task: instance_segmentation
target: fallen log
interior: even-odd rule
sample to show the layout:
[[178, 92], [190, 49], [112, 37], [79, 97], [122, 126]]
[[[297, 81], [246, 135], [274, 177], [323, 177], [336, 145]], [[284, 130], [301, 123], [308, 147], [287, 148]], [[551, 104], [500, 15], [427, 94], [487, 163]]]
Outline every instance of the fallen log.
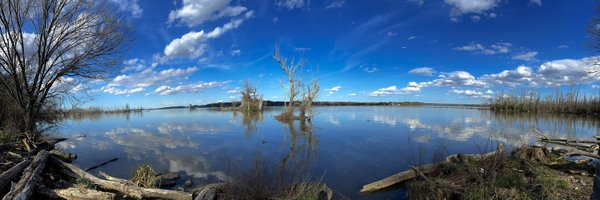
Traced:
[[41, 173], [45, 167], [49, 155], [48, 151], [42, 150], [37, 154], [35, 158], [31, 163], [25, 170], [22, 175], [20, 180], [17, 184], [9, 193], [4, 196], [3, 200], [10, 200], [15, 199], [24, 200], [30, 198], [37, 185], [37, 181]]
[[73, 165], [64, 162], [58, 159], [51, 157], [51, 161], [57, 163], [58, 165], [68, 169], [76, 174], [82, 178], [87, 179], [104, 189], [110, 190], [114, 190], [138, 199], [146, 198], [169, 199], [184, 199], [188, 200], [192, 198], [192, 194], [184, 192], [175, 191], [159, 189], [149, 188], [143, 188], [125, 184], [119, 182], [100, 179]]
[[108, 180], [111, 181], [119, 182], [127, 185], [136, 185], [128, 180], [120, 178], [113, 177], [101, 171], [100, 170], [99, 174]]
[[600, 141], [588, 140], [575, 140], [571, 139], [553, 138], [547, 138], [549, 139], [544, 138], [540, 138], [540, 141], [545, 142], [558, 142], [570, 144], [600, 144]]
[[397, 173], [393, 175], [377, 181], [364, 185], [360, 192], [365, 193], [376, 192], [407, 181], [419, 177], [420, 173], [427, 174], [436, 171], [440, 166], [444, 164], [453, 162], [457, 162], [461, 159], [466, 159], [481, 160], [486, 158], [504, 154], [504, 144], [500, 144], [497, 150], [495, 151], [484, 154], [454, 154], [447, 157], [445, 161], [438, 163], [434, 163], [428, 164], [418, 167]]
[[47, 197], [56, 199], [77, 200], [112, 200], [116, 198], [116, 194], [108, 192], [104, 192], [85, 188], [78, 188], [72, 187], [64, 189], [53, 189], [43, 188], [39, 187], [41, 188], [37, 188], [36, 193], [40, 194]]
[[593, 158], [598, 159], [600, 160], [600, 155], [592, 153], [585, 152], [583, 151], [573, 150], [566, 153], [562, 156], [563, 158], [567, 157], [576, 156], [585, 156]]
[[21, 172], [32, 162], [28, 160], [24, 160], [19, 163], [8, 170], [4, 171], [1, 175], [0, 173], [0, 189], [2, 190], [7, 187], [12, 179], [21, 173]]
[[223, 186], [223, 184], [221, 183], [213, 183], [215, 184], [210, 184], [206, 185], [199, 189], [195, 198], [193, 199], [196, 200], [216, 200], [217, 198], [217, 193], [219, 188]]

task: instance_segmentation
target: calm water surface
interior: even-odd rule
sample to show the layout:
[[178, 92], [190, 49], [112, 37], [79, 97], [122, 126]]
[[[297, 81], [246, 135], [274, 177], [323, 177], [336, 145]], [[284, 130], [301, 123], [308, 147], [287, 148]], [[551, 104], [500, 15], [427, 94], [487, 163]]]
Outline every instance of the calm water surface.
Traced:
[[196, 186], [225, 180], [234, 171], [242, 171], [251, 169], [258, 157], [274, 168], [300, 162], [305, 163], [311, 176], [321, 178], [330, 187], [349, 198], [356, 199], [405, 199], [405, 191], [401, 189], [388, 192], [366, 195], [357, 193], [363, 185], [407, 169], [414, 165], [425, 164], [455, 153], [475, 153], [492, 151], [499, 141], [511, 146], [534, 143], [538, 136], [529, 130], [536, 127], [555, 137], [578, 138], [590, 138], [598, 132], [598, 119], [557, 116], [515, 115], [498, 114], [474, 109], [419, 107], [316, 107], [317, 114], [311, 126], [298, 123], [288, 124], [276, 121], [273, 117], [281, 112], [281, 108], [274, 108], [260, 115], [246, 116], [239, 113], [214, 111], [203, 109], [190, 110], [184, 109], [147, 111], [141, 114], [121, 115], [107, 115], [66, 121], [57, 131], [60, 136], [74, 138], [60, 144], [60, 148], [80, 156], [74, 163], [84, 169], [115, 158], [120, 159], [90, 172], [96, 173], [100, 170], [118, 177], [130, 178], [135, 168], [141, 163], [151, 163], [158, 172], [185, 172]]

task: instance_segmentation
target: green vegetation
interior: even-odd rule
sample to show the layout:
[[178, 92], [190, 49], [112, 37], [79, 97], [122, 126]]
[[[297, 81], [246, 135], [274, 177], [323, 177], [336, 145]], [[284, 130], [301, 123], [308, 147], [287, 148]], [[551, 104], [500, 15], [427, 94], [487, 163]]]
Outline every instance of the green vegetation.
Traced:
[[141, 164], [135, 171], [131, 179], [132, 182], [137, 185], [141, 187], [150, 188], [154, 188], [157, 186], [157, 182], [156, 173], [152, 166], [149, 164]]
[[486, 103], [492, 111], [513, 112], [546, 113], [574, 114], [589, 115], [595, 115], [600, 113], [600, 96], [595, 96], [581, 95], [577, 89], [572, 88], [572, 89], [564, 93], [562, 90], [558, 89], [553, 93], [545, 97], [541, 97], [538, 92], [524, 92], [514, 95], [501, 94], [496, 97], [491, 99]]

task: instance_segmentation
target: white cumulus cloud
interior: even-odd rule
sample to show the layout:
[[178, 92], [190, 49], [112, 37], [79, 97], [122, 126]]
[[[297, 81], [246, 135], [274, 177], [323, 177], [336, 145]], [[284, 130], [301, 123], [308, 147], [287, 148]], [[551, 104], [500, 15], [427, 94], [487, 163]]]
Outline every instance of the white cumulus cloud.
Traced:
[[243, 18], [234, 19], [220, 27], [215, 27], [211, 32], [206, 32], [203, 30], [198, 32], [192, 31], [186, 34], [179, 38], [175, 39], [168, 44], [164, 49], [164, 54], [167, 58], [182, 57], [193, 58], [197, 58], [204, 54], [207, 50], [209, 46], [206, 42], [211, 39], [217, 38], [229, 31], [237, 28], [247, 19], [253, 16], [253, 11], [247, 11]]
[[208, 21], [214, 20], [225, 17], [234, 17], [239, 15], [249, 10], [245, 7], [241, 6], [230, 6], [230, 0], [184, 0], [182, 7], [176, 10], [171, 11], [169, 14], [168, 22], [171, 23], [178, 21], [190, 27], [196, 26]]

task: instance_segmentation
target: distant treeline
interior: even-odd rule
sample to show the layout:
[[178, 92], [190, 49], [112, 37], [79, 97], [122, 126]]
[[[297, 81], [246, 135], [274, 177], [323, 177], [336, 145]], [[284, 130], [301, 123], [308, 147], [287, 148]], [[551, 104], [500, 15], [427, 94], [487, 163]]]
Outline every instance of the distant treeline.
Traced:
[[103, 114], [121, 114], [134, 113], [138, 113], [143, 112], [144, 108], [143, 107], [131, 108], [128, 103], [123, 107], [117, 107], [109, 109], [97, 107], [81, 108], [75, 108], [71, 109], [63, 110], [59, 113], [63, 113], [63, 115], [70, 116], [88, 115]]
[[[435, 103], [413, 102], [352, 102], [330, 101], [322, 101], [320, 102], [313, 102], [313, 106], [422, 106], [459, 107], [483, 107], [479, 104], [441, 104]], [[239, 102], [221, 102], [219, 103], [213, 103], [202, 105], [178, 106], [174, 106], [158, 108], [156, 109], [168, 109], [199, 108], [219, 108], [236, 107], [242, 104]], [[279, 101], [269, 101], [267, 100], [263, 102], [264, 106], [275, 107], [279, 107], [286, 106], [287, 102]]]

